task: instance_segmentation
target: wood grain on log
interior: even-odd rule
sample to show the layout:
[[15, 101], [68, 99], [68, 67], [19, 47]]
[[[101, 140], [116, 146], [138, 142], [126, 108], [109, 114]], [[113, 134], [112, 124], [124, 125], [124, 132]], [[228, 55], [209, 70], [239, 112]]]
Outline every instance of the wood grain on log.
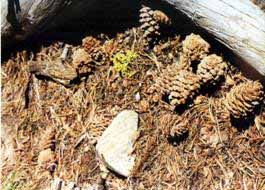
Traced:
[[265, 77], [265, 13], [248, 0], [210, 0], [212, 1], [204, 0], [164, 0], [174, 6], [174, 8], [180, 11], [193, 20], [196, 24], [205, 29], [219, 41], [230, 49], [243, 60], [243, 62], [255, 69], [263, 77]]
[[[3, 47], [7, 47], [13, 44], [25, 39], [33, 34], [44, 32], [51, 28], [58, 27], [70, 22], [76, 18], [81, 18], [97, 5], [98, 7], [98, 1], [96, 0], [36, 0], [1, 0], [1, 20], [2, 43]], [[19, 6], [20, 10], [17, 10], [17, 6], [13, 5], [15, 1]], [[19, 23], [19, 26], [15, 26], [14, 27], [14, 23]]]

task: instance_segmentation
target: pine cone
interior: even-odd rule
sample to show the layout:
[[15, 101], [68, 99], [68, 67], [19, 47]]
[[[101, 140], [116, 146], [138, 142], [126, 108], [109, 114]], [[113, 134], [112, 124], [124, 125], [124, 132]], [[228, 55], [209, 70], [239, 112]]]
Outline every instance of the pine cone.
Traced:
[[126, 45], [131, 44], [134, 39], [136, 33], [140, 33], [139, 32], [140, 29], [136, 28], [131, 28], [133, 29], [126, 30], [124, 33], [118, 34], [117, 39], [118, 37], [118, 43], [121, 45]]
[[178, 73], [182, 70], [186, 70], [191, 71], [191, 68], [189, 64], [185, 62], [179, 62], [179, 64], [175, 64], [169, 65], [164, 69], [162, 71], [159, 77], [158, 77], [154, 86], [155, 89], [159, 91], [163, 94], [165, 94], [169, 93], [170, 87], [172, 82], [178, 79]]
[[95, 38], [90, 36], [87, 37], [82, 40], [82, 45], [84, 49], [85, 49], [88, 54], [89, 52], [89, 54], [94, 52], [94, 50], [100, 47], [101, 42]]
[[228, 111], [236, 118], [245, 117], [252, 113], [257, 106], [262, 103], [262, 101], [264, 98], [264, 94], [262, 85], [259, 82], [255, 81], [250, 81], [248, 82], [242, 83], [238, 85], [233, 87], [230, 92], [226, 95], [224, 102]]
[[154, 11], [152, 10], [148, 7], [144, 6], [141, 10], [140, 8], [140, 19], [139, 21], [141, 24], [140, 28], [143, 32], [143, 37], [147, 39], [148, 42], [150, 42], [154, 40], [157, 36], [160, 36], [160, 32], [159, 31], [160, 27], [158, 22], [154, 17]]
[[260, 7], [261, 10], [265, 11], [265, 4], [264, 0], [252, 0], [253, 3], [259, 7]]
[[165, 137], [169, 137], [174, 138], [179, 137], [188, 132], [189, 128], [188, 121], [184, 118], [177, 115], [167, 114], [163, 116], [161, 120], [162, 121], [161, 123], [162, 129], [161, 127], [162, 133]]
[[131, 40], [131, 36], [132, 38], [131, 34], [132, 36], [131, 30], [127, 30], [123, 33], [121, 33], [117, 35], [118, 43], [122, 45], [127, 45]]
[[90, 36], [88, 37], [87, 37], [82, 40], [82, 44], [85, 50], [89, 55], [92, 60], [96, 62], [104, 62], [105, 58], [104, 50], [102, 49], [101, 42], [95, 38], [94, 38]]
[[107, 56], [105, 52], [101, 49], [99, 50], [100, 49], [96, 49], [91, 55], [92, 60], [96, 62], [96, 63], [100, 63], [101, 64], [105, 62]]
[[153, 13], [153, 16], [156, 21], [161, 25], [163, 25], [167, 26], [171, 25], [171, 21], [165, 13], [159, 10], [155, 10]]
[[191, 35], [187, 36], [183, 42], [183, 51], [184, 55], [188, 57], [190, 60], [191, 61], [200, 60], [204, 58], [209, 52], [210, 47], [209, 43], [208, 43], [198, 35], [193, 34], [189, 34]]
[[102, 56], [105, 57], [112, 58], [116, 53], [121, 52], [122, 48], [121, 44], [122, 45], [123, 44], [118, 43], [120, 42], [116, 40], [109, 40], [107, 41], [106, 41], [102, 47], [102, 52], [103, 52]]
[[223, 63], [222, 57], [213, 54], [204, 58], [198, 66], [197, 73], [201, 78], [203, 83], [209, 83], [207, 82], [214, 83], [220, 80], [223, 75], [224, 77], [225, 72], [227, 68], [227, 65], [224, 61]]
[[92, 61], [89, 54], [82, 48], [80, 48], [76, 50], [73, 53], [72, 58], [74, 67], [77, 68], [80, 64], [84, 63], [82, 64], [86, 64]]
[[188, 132], [189, 130], [188, 122], [187, 120], [183, 120], [180, 116], [180, 118], [178, 118], [174, 124], [170, 129], [169, 134], [170, 137], [179, 137]]
[[185, 104], [187, 100], [192, 99], [196, 94], [200, 87], [200, 78], [195, 74], [191, 72], [185, 70], [181, 70], [177, 76], [174, 78], [177, 79], [173, 81], [170, 85], [169, 92], [170, 90], [169, 100], [171, 105], [177, 106], [183, 104]]

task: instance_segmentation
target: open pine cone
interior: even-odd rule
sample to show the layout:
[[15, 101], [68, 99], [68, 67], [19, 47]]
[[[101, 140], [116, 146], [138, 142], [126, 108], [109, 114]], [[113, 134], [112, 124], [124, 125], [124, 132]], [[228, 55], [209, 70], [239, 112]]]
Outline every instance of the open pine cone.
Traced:
[[213, 84], [221, 79], [222, 76], [224, 75], [227, 68], [227, 64], [224, 62], [223, 61], [222, 57], [213, 54], [204, 58], [198, 66], [197, 73], [201, 78], [203, 83], [213, 83]]
[[106, 41], [103, 45], [102, 50], [103, 55], [104, 53], [104, 57], [108, 57], [109, 59], [113, 57], [116, 53], [121, 52], [122, 50], [121, 43], [120, 45], [119, 41], [115, 40], [110, 40]]
[[123, 33], [117, 35], [118, 43], [121, 45], [132, 45], [134, 40], [135, 40], [136, 36], [136, 35], [140, 33], [140, 29], [138, 28], [132, 28], [128, 30], [127, 30]]
[[169, 134], [169, 137], [179, 137], [188, 132], [189, 130], [188, 121], [186, 120], [182, 121], [184, 120], [182, 118], [178, 118], [174, 123], [174, 125], [170, 128], [169, 132], [168, 136]]
[[200, 35], [191, 34], [187, 36], [186, 36], [185, 40], [182, 42], [183, 46], [183, 54], [191, 60], [189, 61], [193, 61], [197, 60], [198, 61], [202, 59], [209, 53], [210, 45], [210, 44], [203, 39], [202, 39]]
[[84, 49], [85, 49], [87, 53], [93, 53], [95, 50], [96, 49], [100, 47], [101, 43], [100, 41], [93, 37], [89, 36], [85, 38], [82, 41], [82, 45]]
[[82, 40], [82, 45], [85, 50], [89, 55], [92, 60], [98, 62], [102, 62], [104, 59], [105, 58], [104, 55], [101, 44], [101, 42], [95, 38], [90, 36], [87, 37]]
[[143, 37], [147, 39], [147, 41], [151, 42], [155, 37], [160, 36], [160, 32], [159, 31], [160, 27], [158, 22], [154, 17], [154, 11], [150, 8], [145, 6], [141, 9], [140, 10], [140, 18], [139, 23], [140, 21], [141, 25], [140, 27], [143, 32]]
[[230, 92], [226, 95], [224, 102], [228, 111], [236, 118], [246, 117], [247, 116], [252, 113], [257, 106], [261, 104], [263, 99], [264, 99], [264, 94], [262, 85], [259, 82], [255, 81], [250, 81], [248, 82], [242, 83], [232, 88]]
[[140, 18], [139, 22], [141, 23], [140, 29], [142, 30], [144, 39], [146, 39], [148, 42], [149, 43], [156, 41], [159, 36], [161, 35], [160, 31], [161, 27], [170, 25], [171, 23], [170, 19], [168, 18], [166, 14], [161, 11], [157, 10], [154, 11], [149, 7], [144, 6], [141, 10], [140, 8]]
[[131, 28], [130, 30], [126, 30], [124, 33], [120, 33], [117, 35], [118, 43], [121, 44], [125, 44], [125, 45], [129, 43], [132, 35], [133, 35], [132, 32]]
[[176, 106], [184, 104], [188, 101], [186, 100], [192, 99], [196, 94], [200, 87], [200, 77], [199, 77], [195, 74], [189, 71], [185, 70], [181, 70], [175, 78], [175, 80], [170, 84], [170, 88], [169, 89], [170, 93], [169, 98], [170, 104]]
[[156, 21], [161, 25], [171, 25], [171, 21], [165, 13], [159, 10], [155, 10], [153, 13], [153, 16]]
[[170, 138], [177, 138], [181, 136], [189, 131], [189, 124], [187, 119], [182, 117], [178, 115], [177, 115], [168, 114], [164, 115], [162, 120], [161, 127], [162, 133], [165, 137]]
[[185, 62], [179, 62], [177, 65], [177, 63], [170, 65], [169, 65], [164, 69], [162, 71], [158, 78], [157, 79], [154, 88], [159, 91], [163, 94], [165, 94], [169, 93], [169, 90], [172, 82], [178, 79], [178, 73], [182, 70], [186, 70], [191, 71], [191, 68], [189, 64]]

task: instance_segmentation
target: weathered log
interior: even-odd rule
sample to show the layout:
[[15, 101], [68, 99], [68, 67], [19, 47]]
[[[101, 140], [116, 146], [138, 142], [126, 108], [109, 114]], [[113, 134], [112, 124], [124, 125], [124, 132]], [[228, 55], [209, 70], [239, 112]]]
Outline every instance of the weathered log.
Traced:
[[[74, 31], [78, 33], [80, 31], [88, 31], [89, 26], [96, 26], [99, 31], [103, 27], [110, 26], [109, 31], [115, 23], [115, 26], [120, 25], [119, 20], [129, 20], [133, 11], [136, 9], [139, 4], [129, 1], [111, 0], [113, 1], [105, 0], [1, 0], [1, 32], [2, 48], [6, 48], [23, 40], [30, 36], [44, 33], [50, 30], [55, 30], [60, 28], [60, 33], [64, 28], [66, 33]], [[104, 24], [102, 21], [109, 22]]]
[[33, 34], [40, 33], [46, 31], [51, 28], [63, 25], [69, 22], [76, 18], [80, 18], [86, 14], [89, 10], [97, 4], [97, 0], [88, 0], [90, 1], [82, 0], [1, 0], [1, 20], [2, 44], [4, 48], [25, 39]]
[[174, 6], [174, 8], [180, 11], [189, 17], [196, 24], [205, 29], [219, 41], [233, 51], [236, 55], [242, 59], [242, 60], [239, 66], [249, 68], [249, 66], [255, 69], [261, 76], [264, 81], [265, 74], [265, 13], [261, 10], [249, 0], [210, 0], [212, 1], [204, 0], [163, 0]]

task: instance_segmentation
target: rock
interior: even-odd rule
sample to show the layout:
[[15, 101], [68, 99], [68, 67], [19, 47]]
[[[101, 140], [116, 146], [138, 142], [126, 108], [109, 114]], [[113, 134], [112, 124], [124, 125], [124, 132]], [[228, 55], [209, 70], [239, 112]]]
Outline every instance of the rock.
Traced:
[[75, 190], [75, 189], [77, 186], [75, 182], [71, 182], [63, 181], [61, 190]]
[[54, 190], [61, 190], [62, 188], [63, 180], [59, 178], [55, 178], [51, 185], [51, 189]]
[[51, 162], [53, 162], [55, 158], [54, 152], [50, 149], [46, 149], [42, 151], [41, 151], [38, 157], [38, 164], [41, 165]]
[[135, 99], [138, 103], [140, 101], [141, 97], [139, 92], [137, 92], [135, 96]]
[[100, 138], [96, 146], [96, 149], [100, 159], [105, 164], [107, 168], [123, 176], [128, 177], [134, 165], [135, 160], [135, 156], [132, 154], [133, 150], [133, 146], [138, 134], [138, 115], [135, 111], [129, 110], [124, 110], [115, 117], [110, 125], [104, 132]]
[[68, 187], [69, 189], [73, 189], [77, 186], [75, 182], [68, 182], [67, 188]]
[[61, 59], [64, 60], [67, 58], [69, 51], [70, 46], [69, 45], [65, 45], [65, 46], [61, 55]]

